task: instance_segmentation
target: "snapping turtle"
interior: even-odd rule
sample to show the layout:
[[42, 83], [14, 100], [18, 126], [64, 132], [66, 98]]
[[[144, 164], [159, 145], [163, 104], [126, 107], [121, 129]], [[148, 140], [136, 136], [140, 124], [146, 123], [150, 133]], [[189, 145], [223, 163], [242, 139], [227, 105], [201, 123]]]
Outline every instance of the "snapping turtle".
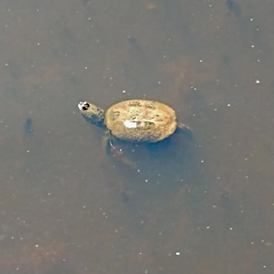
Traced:
[[140, 99], [133, 99], [119, 102], [109, 107], [106, 111], [88, 102], [80, 102], [78, 105], [81, 113], [86, 120], [91, 123], [107, 129], [110, 135], [124, 141], [139, 143], [155, 143], [165, 139], [171, 135], [177, 130], [190, 131], [189, 127], [177, 121], [177, 118], [174, 110], [167, 105], [156, 101]]

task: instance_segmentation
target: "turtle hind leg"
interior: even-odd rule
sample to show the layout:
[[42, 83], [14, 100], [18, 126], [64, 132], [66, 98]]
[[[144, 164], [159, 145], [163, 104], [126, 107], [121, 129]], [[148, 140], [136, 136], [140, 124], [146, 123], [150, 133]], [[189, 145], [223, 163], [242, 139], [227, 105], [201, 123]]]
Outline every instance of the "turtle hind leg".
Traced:
[[191, 129], [191, 128], [184, 124], [180, 122], [179, 123], [178, 121], [177, 126], [176, 132], [181, 133], [182, 133], [188, 137], [192, 139], [193, 139], [193, 133]]

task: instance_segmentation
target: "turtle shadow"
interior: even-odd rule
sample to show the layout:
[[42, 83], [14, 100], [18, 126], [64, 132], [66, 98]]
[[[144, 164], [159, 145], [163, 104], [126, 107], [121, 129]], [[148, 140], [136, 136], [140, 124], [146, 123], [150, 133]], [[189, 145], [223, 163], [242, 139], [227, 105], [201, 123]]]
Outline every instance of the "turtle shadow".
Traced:
[[[125, 159], [129, 160], [139, 173], [146, 177], [161, 176], [164, 180], [175, 181], [178, 179], [172, 180], [175, 178], [186, 177], [186, 174], [190, 174], [192, 172], [194, 164], [193, 155], [193, 146], [195, 146], [194, 140], [188, 136], [182, 136], [177, 134], [157, 143], [139, 144], [125, 143], [121, 143]], [[120, 164], [121, 168], [124, 167]]]
[[184, 154], [187, 149], [192, 145], [194, 141], [194, 137], [192, 131], [188, 130], [183, 132], [180, 130], [177, 131], [181, 134], [175, 134], [159, 142], [155, 143], [150, 143], [146, 144], [146, 147], [149, 152], [151, 158], [158, 159], [158, 158], [165, 159], [170, 159], [174, 157], [179, 153], [183, 153]]
[[179, 188], [184, 183], [190, 181], [195, 173], [195, 161], [193, 155], [193, 149], [195, 145], [195, 140], [191, 131], [183, 132], [185, 134], [175, 134], [161, 141], [154, 143], [132, 143], [113, 138], [108, 153], [114, 166], [119, 169], [120, 174], [124, 174], [124, 176], [132, 178], [135, 177], [144, 181], [148, 179], [152, 182], [161, 186], [168, 182], [169, 186], [173, 185], [174, 187], [178, 184]]

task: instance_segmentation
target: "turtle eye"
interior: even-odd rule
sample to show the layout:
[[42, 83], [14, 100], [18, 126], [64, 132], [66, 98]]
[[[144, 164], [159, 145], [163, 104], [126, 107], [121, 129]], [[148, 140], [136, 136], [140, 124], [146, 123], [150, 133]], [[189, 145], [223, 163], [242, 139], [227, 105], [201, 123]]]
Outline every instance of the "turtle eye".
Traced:
[[91, 106], [87, 103], [85, 103], [82, 108], [82, 109], [86, 111], [87, 110], [89, 110], [87, 109]]

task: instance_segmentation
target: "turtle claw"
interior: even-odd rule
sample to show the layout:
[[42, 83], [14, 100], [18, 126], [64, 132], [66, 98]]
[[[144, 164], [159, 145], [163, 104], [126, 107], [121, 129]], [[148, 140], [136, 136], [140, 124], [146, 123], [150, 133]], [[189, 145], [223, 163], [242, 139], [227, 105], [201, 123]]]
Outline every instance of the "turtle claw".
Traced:
[[115, 159], [129, 167], [133, 169], [137, 169], [137, 166], [129, 159], [124, 155], [123, 150], [116, 147], [111, 144], [110, 145], [110, 153]]

